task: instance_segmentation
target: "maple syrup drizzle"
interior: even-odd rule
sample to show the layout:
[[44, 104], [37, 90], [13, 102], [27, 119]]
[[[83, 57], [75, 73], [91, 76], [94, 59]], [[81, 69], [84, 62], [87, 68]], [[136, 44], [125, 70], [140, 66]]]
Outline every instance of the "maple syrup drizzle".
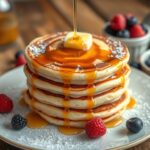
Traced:
[[124, 72], [125, 68], [122, 63], [121, 65], [117, 66], [117, 70], [118, 69], [115, 74], [116, 77], [122, 77], [120, 78], [121, 82], [121, 87], [124, 87], [126, 81], [125, 77], [125, 73]]
[[87, 88], [87, 91], [88, 103], [87, 102], [88, 108], [87, 119], [89, 119], [93, 118], [93, 114], [92, 109], [94, 105], [93, 96], [96, 90], [94, 83], [94, 82], [96, 78], [96, 72], [94, 71], [95, 72], [86, 73]]
[[132, 109], [134, 106], [135, 108], [136, 102], [135, 98], [131, 97], [128, 105], [127, 104], [127, 109]]
[[105, 124], [107, 128], [111, 128], [115, 127], [119, 125], [123, 122], [124, 119], [121, 117], [117, 118], [116, 118], [106, 123]]
[[63, 71], [60, 70], [60, 74], [62, 78], [64, 85], [63, 91], [64, 95], [63, 107], [64, 107], [63, 115], [64, 119], [64, 126], [69, 126], [69, 120], [67, 119], [69, 114], [69, 100], [70, 90], [70, 86], [73, 74], [72, 72], [71, 74], [71, 72], [66, 75], [68, 76], [65, 75]]
[[75, 135], [80, 133], [83, 132], [83, 129], [79, 128], [72, 127], [60, 126], [59, 125], [58, 130], [59, 132], [66, 135]]
[[30, 128], [34, 128], [32, 129], [39, 128], [43, 128], [47, 126], [48, 126], [49, 123], [45, 120], [40, 117], [37, 113], [33, 112], [29, 112], [26, 116], [27, 122], [27, 126]]
[[73, 0], [73, 25], [74, 37], [78, 36], [77, 35], [77, 0]]

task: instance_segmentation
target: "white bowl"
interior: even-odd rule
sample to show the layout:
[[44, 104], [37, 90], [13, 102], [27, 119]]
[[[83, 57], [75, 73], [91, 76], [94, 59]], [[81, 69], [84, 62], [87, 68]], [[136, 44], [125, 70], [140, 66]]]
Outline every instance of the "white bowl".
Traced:
[[140, 58], [140, 64], [142, 68], [143, 71], [150, 75], [150, 67], [149, 67], [145, 64], [146, 60], [150, 57], [150, 48], [149, 50], [143, 53]]
[[111, 37], [112, 37], [125, 43], [128, 47], [130, 54], [130, 63], [135, 62], [139, 63], [139, 59], [142, 53], [144, 53], [147, 49], [149, 45], [150, 41], [150, 26], [146, 25], [145, 25], [147, 29], [147, 34], [145, 36], [137, 38], [121, 38], [111, 35], [110, 34], [106, 32], [106, 27], [108, 27], [109, 23], [106, 23], [104, 26], [103, 31], [104, 35]]

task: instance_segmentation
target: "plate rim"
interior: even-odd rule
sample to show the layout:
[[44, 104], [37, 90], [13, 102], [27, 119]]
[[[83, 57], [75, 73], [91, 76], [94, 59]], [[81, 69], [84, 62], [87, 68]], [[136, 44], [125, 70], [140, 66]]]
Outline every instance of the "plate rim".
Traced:
[[[127, 144], [120, 146], [108, 149], [105, 150], [118, 150], [127, 149], [142, 143], [143, 142], [149, 139], [150, 139], [150, 135], [148, 135], [146, 136], [131, 142], [128, 144]], [[0, 135], [0, 140], [1, 140], [6, 143], [16, 147], [18, 148], [32, 150], [43, 150], [45, 149], [41, 149], [25, 145], [21, 144], [17, 142], [15, 142], [12, 140], [6, 138]]]

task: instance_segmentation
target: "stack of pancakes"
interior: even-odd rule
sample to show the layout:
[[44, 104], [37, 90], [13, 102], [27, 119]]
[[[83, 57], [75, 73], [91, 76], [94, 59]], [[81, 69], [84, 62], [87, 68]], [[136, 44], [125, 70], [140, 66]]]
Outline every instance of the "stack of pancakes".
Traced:
[[121, 116], [124, 111], [125, 111], [130, 99], [127, 88], [130, 69], [127, 63], [129, 59], [129, 55], [127, 47], [120, 42], [107, 37], [93, 35], [93, 45], [88, 51], [66, 48], [63, 45], [64, 39], [67, 33], [63, 32], [64, 33], [58, 33], [54, 35], [47, 35], [33, 40], [27, 47], [25, 51], [25, 55], [27, 62], [27, 64], [24, 69], [27, 79], [28, 90], [26, 92], [24, 96], [25, 101], [30, 107], [34, 111], [50, 123], [61, 126], [84, 127], [86, 122], [94, 117], [101, 117], [105, 123]]

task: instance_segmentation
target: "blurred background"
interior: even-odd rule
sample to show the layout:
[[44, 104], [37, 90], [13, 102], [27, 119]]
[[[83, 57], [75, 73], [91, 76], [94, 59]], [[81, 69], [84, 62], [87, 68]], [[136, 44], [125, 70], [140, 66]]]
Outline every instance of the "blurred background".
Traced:
[[[16, 63], [15, 55], [18, 50], [24, 50], [25, 46], [32, 40], [37, 37], [47, 34], [56, 32], [72, 30], [72, 0], [0, 0], [0, 62], [0, 74], [1, 74], [15, 67]], [[150, 12], [150, 1], [148, 0], [87, 0], [78, 0], [78, 31], [85, 31], [97, 34], [100, 34], [104, 26], [105, 22], [109, 21], [112, 17], [118, 13], [122, 13], [124, 14], [131, 13], [137, 17], [141, 23]]]

